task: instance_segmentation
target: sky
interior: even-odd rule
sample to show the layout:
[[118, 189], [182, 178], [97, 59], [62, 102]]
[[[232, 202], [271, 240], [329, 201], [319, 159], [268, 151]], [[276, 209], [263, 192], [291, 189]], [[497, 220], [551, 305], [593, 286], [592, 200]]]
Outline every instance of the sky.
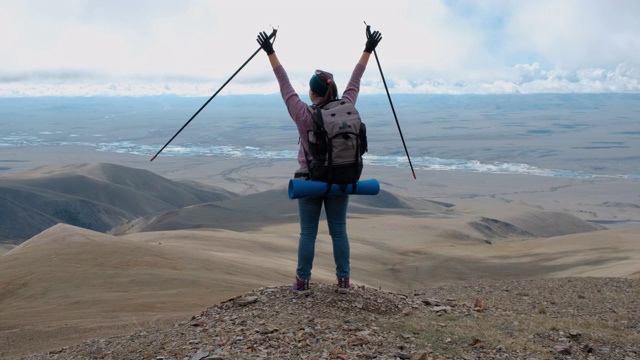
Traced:
[[[208, 96], [219, 89], [221, 94], [274, 94], [279, 90], [267, 58], [256, 42], [257, 33], [278, 28], [274, 48], [298, 93], [307, 93], [309, 76], [317, 68], [334, 73], [339, 89], [345, 84], [365, 45], [365, 23], [382, 33], [382, 40], [371, 59], [362, 82], [361, 93], [385, 93], [385, 81], [390, 92], [428, 94], [597, 93], [639, 93], [640, 86], [640, 0], [370, 0], [334, 1], [230, 0], [0, 0], [0, 97], [35, 96], [153, 95]], [[222, 86], [257, 50], [258, 52], [227, 85]]]

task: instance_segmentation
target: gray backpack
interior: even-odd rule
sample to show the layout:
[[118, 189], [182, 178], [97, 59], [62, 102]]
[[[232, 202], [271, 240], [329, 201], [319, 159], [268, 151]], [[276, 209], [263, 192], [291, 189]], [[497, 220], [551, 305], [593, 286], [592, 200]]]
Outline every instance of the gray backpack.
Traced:
[[344, 191], [347, 184], [353, 184], [352, 192], [356, 191], [355, 186], [361, 175], [363, 166], [362, 156], [368, 149], [366, 126], [361, 120], [359, 113], [353, 104], [347, 100], [337, 99], [319, 106], [310, 106], [313, 118], [313, 127], [308, 133], [309, 137], [308, 148], [313, 159], [308, 165], [310, 180], [327, 182], [329, 191], [331, 184], [339, 184]]

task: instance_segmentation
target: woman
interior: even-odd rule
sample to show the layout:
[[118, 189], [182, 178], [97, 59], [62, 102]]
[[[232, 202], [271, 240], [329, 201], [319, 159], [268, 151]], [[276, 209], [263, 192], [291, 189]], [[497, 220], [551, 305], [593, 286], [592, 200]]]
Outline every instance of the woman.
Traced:
[[[338, 294], [347, 294], [350, 289], [350, 249], [346, 226], [346, 217], [349, 195], [322, 195], [302, 198], [298, 199], [300, 223], [300, 235], [298, 249], [298, 260], [296, 272], [296, 279], [292, 287], [293, 292], [305, 296], [311, 293], [309, 285], [314, 257], [316, 240], [322, 206], [324, 205], [328, 227], [332, 239], [334, 260], [336, 265], [336, 274], [338, 286], [337, 290]], [[257, 40], [261, 47], [267, 54], [271, 65], [278, 81], [281, 94], [290, 115], [297, 127], [300, 140], [300, 146], [297, 158], [300, 167], [293, 177], [307, 179], [308, 175], [307, 163], [311, 161], [310, 152], [306, 147], [308, 143], [308, 132], [312, 127], [313, 120], [308, 105], [300, 99], [290, 82], [288, 76], [280, 62], [266, 33], [262, 31], [258, 36]], [[368, 38], [363, 52], [353, 71], [342, 98], [355, 104], [359, 91], [361, 78], [365, 70], [371, 54], [382, 38], [378, 31], [374, 31]], [[324, 71], [316, 70], [309, 82], [309, 97], [312, 104], [318, 106], [338, 98], [338, 92], [332, 74]]]

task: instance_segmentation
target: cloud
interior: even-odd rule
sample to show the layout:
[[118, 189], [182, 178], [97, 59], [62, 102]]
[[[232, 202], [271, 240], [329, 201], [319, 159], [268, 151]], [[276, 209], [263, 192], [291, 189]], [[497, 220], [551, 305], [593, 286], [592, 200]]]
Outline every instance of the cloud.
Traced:
[[[365, 44], [364, 21], [383, 32], [383, 39], [377, 53], [387, 79], [395, 91], [436, 93], [591, 92], [638, 92], [638, 72], [640, 68], [640, 2], [633, 0], [547, 0], [525, 1], [497, 0], [414, 0], [351, 2], [327, 0], [321, 10], [314, 1], [141, 0], [133, 1], [63, 0], [4, 0], [0, 21], [0, 96], [25, 96], [32, 92], [54, 94], [60, 84], [60, 93], [73, 94], [78, 91], [137, 94], [145, 92], [207, 95], [225, 81], [259, 48], [255, 40], [258, 31], [270, 31], [272, 26], [279, 28], [275, 48], [298, 91], [303, 92], [309, 75], [316, 67], [332, 71], [340, 84], [346, 81]], [[268, 61], [261, 51], [229, 85], [226, 93], [275, 93], [277, 89]], [[363, 92], [384, 92], [373, 58], [363, 80]]]
[[640, 63], [640, 54], [637, 50], [640, 46], [640, 23], [637, 19], [640, 15], [640, 3], [634, 0], [597, 1], [565, 0], [561, 1], [547, 0], [517, 2], [506, 28], [506, 33], [510, 35], [506, 51], [513, 53], [522, 52], [540, 54], [542, 62], [557, 67], [569, 68], [586, 67], [602, 67], [609, 68], [617, 66], [622, 62]]

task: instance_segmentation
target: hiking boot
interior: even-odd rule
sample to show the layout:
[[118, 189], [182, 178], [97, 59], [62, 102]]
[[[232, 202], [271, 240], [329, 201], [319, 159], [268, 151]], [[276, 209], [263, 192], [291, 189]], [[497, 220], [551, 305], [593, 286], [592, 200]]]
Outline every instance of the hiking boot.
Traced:
[[292, 292], [298, 295], [303, 296], [309, 296], [311, 293], [309, 282], [309, 280], [305, 280], [299, 279], [296, 275], [296, 280], [292, 287]]
[[336, 292], [339, 294], [347, 294], [349, 293], [351, 289], [349, 277], [344, 277], [346, 278], [339, 278], [337, 279], [338, 283]]

